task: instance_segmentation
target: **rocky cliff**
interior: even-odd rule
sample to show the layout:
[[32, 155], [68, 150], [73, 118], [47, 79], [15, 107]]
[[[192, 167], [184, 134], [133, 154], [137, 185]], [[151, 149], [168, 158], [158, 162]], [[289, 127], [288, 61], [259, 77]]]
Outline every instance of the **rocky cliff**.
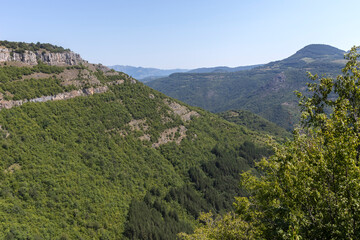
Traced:
[[[14, 42], [0, 41], [0, 111], [4, 109], [9, 109], [30, 102], [43, 102], [69, 99], [82, 96], [87, 96], [106, 92], [116, 85], [124, 84], [126, 82], [132, 84], [136, 83], [136, 80], [123, 73], [112, 70], [100, 64], [91, 64], [84, 60], [77, 54], [67, 49], [50, 44]], [[43, 62], [40, 65], [39, 61]]]
[[1, 46], [0, 47], [0, 62], [6, 62], [13, 61], [22, 62], [31, 65], [36, 65], [39, 60], [50, 65], [57, 65], [61, 66], [70, 65], [77, 65], [86, 62], [80, 56], [80, 55], [75, 53], [71, 51], [65, 51], [61, 53], [54, 53], [47, 51], [42, 50], [38, 51], [30, 51], [26, 50], [22, 53], [15, 52], [11, 49]]
[[19, 100], [11, 100], [7, 101], [3, 100], [0, 101], [0, 110], [4, 109], [9, 109], [16, 106], [20, 106], [25, 103], [30, 102], [43, 102], [61, 100], [65, 100], [81, 96], [87, 96], [108, 91], [108, 87], [106, 86], [100, 86], [102, 87], [92, 88], [94, 87], [75, 90], [74, 90], [70, 92], [66, 92], [60, 93], [56, 95], [46, 96], [41, 96], [41, 97], [28, 100], [27, 99]]

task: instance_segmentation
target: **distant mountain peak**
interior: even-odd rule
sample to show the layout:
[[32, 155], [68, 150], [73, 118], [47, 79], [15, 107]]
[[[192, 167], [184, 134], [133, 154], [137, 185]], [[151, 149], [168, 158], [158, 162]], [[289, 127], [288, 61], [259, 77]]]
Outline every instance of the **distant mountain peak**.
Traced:
[[343, 57], [346, 52], [342, 50], [332, 46], [324, 44], [310, 44], [299, 50], [293, 55], [288, 58], [289, 59], [315, 58], [313, 59], [315, 59], [327, 57], [336, 58], [343, 58]]
[[120, 71], [125, 73], [139, 80], [144, 82], [149, 81], [155, 78], [165, 77], [175, 72], [186, 72], [189, 70], [187, 69], [159, 69], [155, 68], [137, 67], [126, 65], [114, 65], [108, 67], [111, 68], [117, 71]]

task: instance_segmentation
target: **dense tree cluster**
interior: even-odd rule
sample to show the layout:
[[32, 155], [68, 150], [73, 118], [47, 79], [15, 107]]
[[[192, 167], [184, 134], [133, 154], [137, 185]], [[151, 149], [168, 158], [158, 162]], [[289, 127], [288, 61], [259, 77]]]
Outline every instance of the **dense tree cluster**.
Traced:
[[[94, 74], [101, 83], [104, 83], [119, 80], [125, 80], [127, 78], [125, 74], [119, 74], [109, 75], [105, 75], [103, 71], [99, 70], [97, 70]], [[112, 70], [112, 71], [116, 72], [113, 70]]]
[[[5, 100], [11, 100], [30, 99], [42, 96], [53, 95], [58, 93], [70, 91], [77, 88], [73, 85], [64, 86], [61, 81], [57, 76], [61, 73], [66, 69], [82, 69], [86, 68], [82, 65], [70, 66], [67, 67], [63, 66], [52, 66], [42, 63], [40, 60], [37, 65], [30, 67], [4, 66], [0, 67], [0, 91], [4, 96]], [[26, 76], [28, 76], [35, 73], [42, 73], [49, 74], [50, 77], [38, 79], [34, 78], [26, 79], [22, 79]]]
[[0, 46], [4, 46], [4, 47], [12, 49], [14, 52], [19, 53], [23, 53], [26, 51], [24, 50], [32, 51], [45, 50], [54, 53], [59, 53], [71, 51], [69, 49], [65, 49], [62, 47], [50, 44], [51, 43], [41, 43], [39, 42], [35, 43], [15, 42], [5, 41], [7, 40], [3, 41], [0, 41]]
[[231, 110], [217, 114], [223, 118], [228, 121], [233, 122], [239, 125], [245, 126], [250, 129], [258, 132], [262, 132], [262, 133], [277, 137], [279, 140], [291, 137], [291, 133], [283, 128], [278, 126], [274, 123], [269, 121], [262, 117], [249, 111], [243, 110]]
[[39, 62], [38, 64], [32, 67], [26, 67], [6, 66], [0, 67], [0, 83], [5, 83], [13, 81], [19, 80], [24, 76], [30, 75], [34, 73], [59, 74], [63, 72], [66, 67], [56, 66], [52, 66]]

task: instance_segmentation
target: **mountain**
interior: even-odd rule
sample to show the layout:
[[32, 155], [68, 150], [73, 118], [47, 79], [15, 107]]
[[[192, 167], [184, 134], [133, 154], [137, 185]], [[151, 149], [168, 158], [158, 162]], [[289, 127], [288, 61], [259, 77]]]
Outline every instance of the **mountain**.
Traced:
[[236, 109], [241, 109], [248, 110], [261, 116], [289, 130], [292, 130], [294, 124], [298, 122], [299, 116], [297, 105], [298, 100], [294, 93], [294, 90], [305, 91], [308, 80], [307, 73], [309, 71], [314, 74], [319, 73], [326, 73], [331, 76], [337, 75], [345, 63], [344, 57], [345, 51], [326, 45], [318, 44], [314, 44], [305, 47], [286, 59], [269, 63], [252, 69], [237, 72], [223, 73], [176, 73], [172, 74], [168, 77], [155, 80], [147, 83], [147, 85], [168, 95], [192, 105], [201, 107], [213, 112], [219, 112]]
[[261, 66], [263, 64], [258, 64], [260, 65], [254, 65], [244, 66], [234, 67], [234, 68], [223, 66], [214, 67], [206, 68], [199, 68], [188, 71], [188, 73], [219, 73], [234, 72], [246, 70], [253, 69], [253, 68]]
[[138, 67], [119, 65], [113, 65], [115, 66], [110, 66], [108, 67], [117, 71], [123, 72], [127, 74], [140, 81], [145, 82], [158, 78], [166, 76], [168, 76], [173, 73], [178, 72], [186, 72], [189, 70], [185, 69], [170, 69], [164, 70], [166, 69], [148, 68]]
[[113, 66], [108, 66], [109, 68], [126, 73], [127, 74], [142, 82], [149, 82], [156, 79], [169, 76], [170, 74], [175, 73], [189, 72], [190, 73], [201, 73], [224, 72], [232, 72], [246, 70], [260, 66], [262, 65], [255, 65], [235, 67], [233, 68], [223, 66], [207, 68], [199, 68], [191, 70], [185, 69], [170, 69], [164, 70], [166, 69], [148, 68], [138, 67], [119, 65], [115, 65]]
[[253, 163], [272, 152], [264, 143], [265, 136], [244, 126], [234, 124], [222, 119], [218, 116], [198, 108], [187, 105], [150, 88], [126, 74], [112, 70], [102, 65], [89, 63], [70, 50], [48, 44], [35, 44], [0, 41], [0, 218], [0, 239], [175, 239], [178, 232], [191, 232], [200, 211], [224, 212], [231, 209], [234, 196], [246, 195], [238, 185], [240, 173], [246, 170], [256, 171]]
[[339, 60], [344, 58], [345, 51], [336, 48], [328, 45], [322, 44], [312, 44], [305, 47], [298, 51], [293, 55], [286, 59], [284, 60], [287, 62], [292, 62], [299, 63], [301, 60], [307, 63], [314, 61], [326, 62]]

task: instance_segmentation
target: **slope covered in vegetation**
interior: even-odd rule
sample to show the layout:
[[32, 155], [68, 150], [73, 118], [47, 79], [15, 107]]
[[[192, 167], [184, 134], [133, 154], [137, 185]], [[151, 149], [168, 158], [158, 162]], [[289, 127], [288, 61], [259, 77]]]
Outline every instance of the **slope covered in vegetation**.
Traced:
[[11, 239], [117, 239], [121, 238], [136, 239], [174, 239], [178, 231], [192, 232], [195, 220], [201, 211], [223, 212], [232, 209], [233, 197], [245, 195], [238, 185], [241, 172], [251, 170], [256, 172], [253, 163], [272, 152], [263, 143], [263, 136], [244, 127], [230, 123], [211, 113], [185, 105], [150, 88], [122, 73], [118, 73], [98, 65], [87, 64], [69, 67], [56, 67], [39, 64], [31, 67], [10, 62], [1, 64], [0, 93], [0, 158], [0, 238]]
[[269, 134], [269, 135], [285, 139], [283, 138], [289, 137], [291, 136], [290, 132], [286, 131], [285, 129], [278, 126], [274, 123], [267, 120], [249, 111], [243, 110], [229, 110], [229, 111], [218, 113], [219, 116], [230, 122], [233, 122], [239, 125], [244, 126], [251, 130], [265, 134]]

